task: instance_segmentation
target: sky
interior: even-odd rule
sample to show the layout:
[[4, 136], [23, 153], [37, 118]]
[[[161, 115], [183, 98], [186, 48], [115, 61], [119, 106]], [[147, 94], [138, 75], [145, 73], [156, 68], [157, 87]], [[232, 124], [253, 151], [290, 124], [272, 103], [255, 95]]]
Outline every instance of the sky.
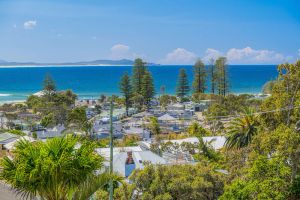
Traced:
[[140, 57], [149, 62], [164, 64], [191, 64], [200, 59], [207, 63], [213, 58], [220, 56], [226, 56], [229, 64], [276, 64], [284, 62], [293, 62], [300, 58], [300, 0], [294, 0], [108, 0], [0, 0], [0, 60], [11, 61], [60, 62], [71, 62], [101, 59], [132, 59]]

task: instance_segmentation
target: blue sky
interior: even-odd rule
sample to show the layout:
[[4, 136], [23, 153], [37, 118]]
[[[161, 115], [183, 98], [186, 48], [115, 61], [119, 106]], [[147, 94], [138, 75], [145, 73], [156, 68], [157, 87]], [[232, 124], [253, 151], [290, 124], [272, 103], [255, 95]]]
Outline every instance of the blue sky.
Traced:
[[200, 57], [205, 61], [218, 56], [227, 56], [229, 63], [234, 64], [275, 64], [288, 61], [293, 62], [300, 56], [300, 0], [294, 0], [143, 0], [52, 0], [0, 0], [0, 59], [10, 61], [62, 62], [101, 59], [114, 59], [142, 57], [148, 61], [167, 64], [190, 64]]

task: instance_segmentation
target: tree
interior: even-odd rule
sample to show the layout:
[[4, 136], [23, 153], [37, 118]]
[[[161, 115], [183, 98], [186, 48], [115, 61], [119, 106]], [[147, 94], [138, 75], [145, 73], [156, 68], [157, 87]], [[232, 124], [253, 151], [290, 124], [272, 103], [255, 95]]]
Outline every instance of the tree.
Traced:
[[[65, 200], [74, 198], [74, 195], [78, 196], [78, 192], [82, 190], [86, 184], [94, 184], [93, 187], [97, 189], [102, 186], [102, 187], [108, 182], [108, 178], [102, 178], [103, 174], [95, 175], [95, 170], [101, 169], [103, 161], [101, 157], [94, 153], [95, 146], [90, 143], [85, 142], [81, 143], [81, 146], [77, 147], [78, 140], [76, 138], [69, 136], [64, 137], [49, 139], [45, 142], [39, 141], [32, 143], [22, 140], [17, 144], [14, 153], [14, 159], [4, 157], [1, 163], [0, 179], [9, 184], [24, 197], [31, 198], [38, 196], [42, 199], [49, 200]], [[75, 198], [78, 199], [88, 199], [86, 198]]]
[[142, 80], [144, 75], [146, 71], [146, 65], [144, 61], [142, 59], [138, 58], [136, 59], [135, 59], [133, 68], [132, 79], [132, 84], [134, 93], [139, 94], [141, 94], [142, 86]]
[[163, 109], [167, 109], [166, 108], [169, 104], [177, 102], [177, 100], [176, 96], [167, 95], [163, 95], [159, 97], [159, 104]]
[[194, 93], [204, 93], [206, 88], [206, 72], [204, 63], [200, 60], [199, 60], [195, 63], [194, 68], [194, 78], [193, 85]]
[[244, 112], [245, 113], [241, 114], [241, 117], [233, 119], [228, 129], [228, 133], [225, 145], [228, 148], [237, 148], [237, 149], [245, 147], [249, 145], [256, 134], [257, 133], [257, 129], [258, 123], [257, 116], [255, 116], [254, 111], [252, 108], [245, 108]]
[[157, 118], [155, 117], [151, 117], [150, 120], [149, 128], [150, 128], [151, 133], [155, 135], [159, 135], [161, 132], [160, 125]]
[[220, 57], [215, 61], [216, 71], [216, 84], [218, 92], [219, 95], [226, 96], [226, 95], [229, 91], [229, 81], [227, 69], [227, 65], [226, 63], [227, 61], [225, 57]]
[[141, 94], [143, 95], [144, 101], [145, 104], [148, 109], [150, 106], [151, 99], [154, 97], [155, 93], [154, 85], [153, 83], [153, 79], [151, 73], [147, 71], [146, 70], [142, 80]]
[[211, 58], [210, 61], [209, 73], [210, 77], [211, 85], [211, 93], [214, 94], [215, 94], [216, 90], [216, 71], [215, 62], [213, 58]]
[[129, 178], [135, 188], [136, 192], [133, 199], [145, 199], [149, 200], [152, 199], [157, 200], [162, 199], [183, 200], [187, 199], [192, 200], [199, 200], [197, 199], [205, 200], [216, 199], [222, 194], [223, 188], [223, 177], [221, 173], [214, 172], [211, 165], [205, 166], [203, 163], [199, 163], [195, 165], [157, 165], [159, 166], [148, 165], [142, 170], [135, 170]]
[[132, 88], [130, 80], [130, 78], [127, 72], [125, 72], [121, 79], [120, 84], [120, 88], [121, 92], [123, 95], [125, 100], [126, 114], [128, 117], [128, 112], [129, 108], [131, 105], [132, 92]]
[[92, 123], [88, 121], [86, 114], [86, 108], [84, 107], [76, 107], [68, 113], [67, 120], [69, 126], [75, 127], [75, 128], [84, 132], [85, 132], [86, 136], [90, 134], [91, 128], [92, 130], [93, 125]]
[[276, 112], [266, 113], [262, 114], [261, 118], [264, 124], [270, 129], [275, 129], [279, 124], [283, 124], [290, 125], [295, 123], [299, 120], [300, 116], [299, 108], [300, 104], [300, 61], [298, 61], [294, 64], [287, 64], [289, 63], [279, 65], [278, 68], [279, 75], [277, 79], [272, 88], [271, 96], [264, 101], [261, 107], [262, 110], [266, 111], [277, 110]]
[[180, 72], [178, 78], [176, 92], [177, 95], [182, 101], [184, 97], [188, 95], [190, 90], [187, 74], [186, 75], [186, 70], [184, 69], [180, 69]]
[[272, 158], [270, 159], [266, 157], [260, 156], [254, 162], [243, 179], [238, 179], [234, 181], [229, 185], [225, 187], [224, 194], [220, 198], [220, 200], [225, 200], [229, 199], [233, 200], [250, 199], [248, 200], [261, 199], [273, 199], [280, 200], [289, 199], [289, 188], [288, 179], [290, 171], [283, 161], [277, 158]]
[[210, 135], [209, 131], [205, 129], [196, 122], [193, 122], [188, 128], [187, 130], [190, 136], [201, 136], [201, 137]]
[[262, 92], [264, 94], [271, 94], [271, 92], [276, 82], [276, 81], [271, 80], [271, 81], [266, 82], [263, 87]]
[[43, 82], [43, 90], [47, 96], [51, 96], [56, 90], [56, 87], [55, 82], [51, 76], [52, 75], [48, 74], [45, 77], [45, 78]]

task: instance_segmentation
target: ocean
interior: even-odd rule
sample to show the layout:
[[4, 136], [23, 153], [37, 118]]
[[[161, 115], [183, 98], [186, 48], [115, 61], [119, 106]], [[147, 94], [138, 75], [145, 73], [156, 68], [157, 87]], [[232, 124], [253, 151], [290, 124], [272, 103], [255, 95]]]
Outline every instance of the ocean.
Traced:
[[[58, 90], [70, 89], [76, 93], [79, 98], [98, 98], [102, 94], [108, 95], [115, 94], [120, 94], [119, 87], [119, 82], [120, 78], [125, 71], [132, 73], [132, 66], [58, 66], [60, 67], [43, 66], [35, 67], [0, 67], [0, 103], [26, 100], [28, 96], [41, 90], [43, 80], [46, 74], [51, 74], [56, 83]], [[278, 73], [275, 65], [230, 65], [229, 68], [230, 88], [230, 92], [235, 93], [251, 93], [253, 94], [260, 93], [265, 82], [276, 78]], [[186, 68], [191, 86], [193, 74], [193, 70], [192, 66], [180, 66], [176, 65], [172, 66], [168, 65], [168, 66], [161, 65], [159, 66], [148, 66], [148, 68], [153, 75], [156, 93], [159, 94], [161, 85], [164, 85], [166, 89], [166, 93], [174, 94], [175, 92], [177, 78], [180, 68]], [[209, 89], [209, 81], [208, 83], [208, 91]]]

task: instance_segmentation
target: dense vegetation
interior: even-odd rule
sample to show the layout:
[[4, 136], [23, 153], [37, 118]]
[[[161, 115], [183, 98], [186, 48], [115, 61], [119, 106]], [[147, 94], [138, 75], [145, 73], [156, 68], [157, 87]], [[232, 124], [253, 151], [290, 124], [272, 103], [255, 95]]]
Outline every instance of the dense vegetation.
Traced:
[[105, 186], [109, 180], [109, 176], [106, 174], [102, 174], [96, 175], [95, 171], [101, 169], [103, 159], [93, 152], [95, 146], [89, 143], [82, 143], [80, 147], [76, 147], [78, 141], [75, 137], [66, 136], [68, 137], [49, 139], [45, 143], [41, 141], [33, 143], [24, 140], [18, 143], [14, 152], [14, 158], [12, 161], [9, 157], [4, 157], [1, 162], [0, 180], [4, 180], [12, 186], [22, 196], [26, 198], [32, 198], [38, 195], [41, 199], [50, 200], [55, 199], [59, 200], [76, 199], [86, 199], [92, 195], [97, 189]]

